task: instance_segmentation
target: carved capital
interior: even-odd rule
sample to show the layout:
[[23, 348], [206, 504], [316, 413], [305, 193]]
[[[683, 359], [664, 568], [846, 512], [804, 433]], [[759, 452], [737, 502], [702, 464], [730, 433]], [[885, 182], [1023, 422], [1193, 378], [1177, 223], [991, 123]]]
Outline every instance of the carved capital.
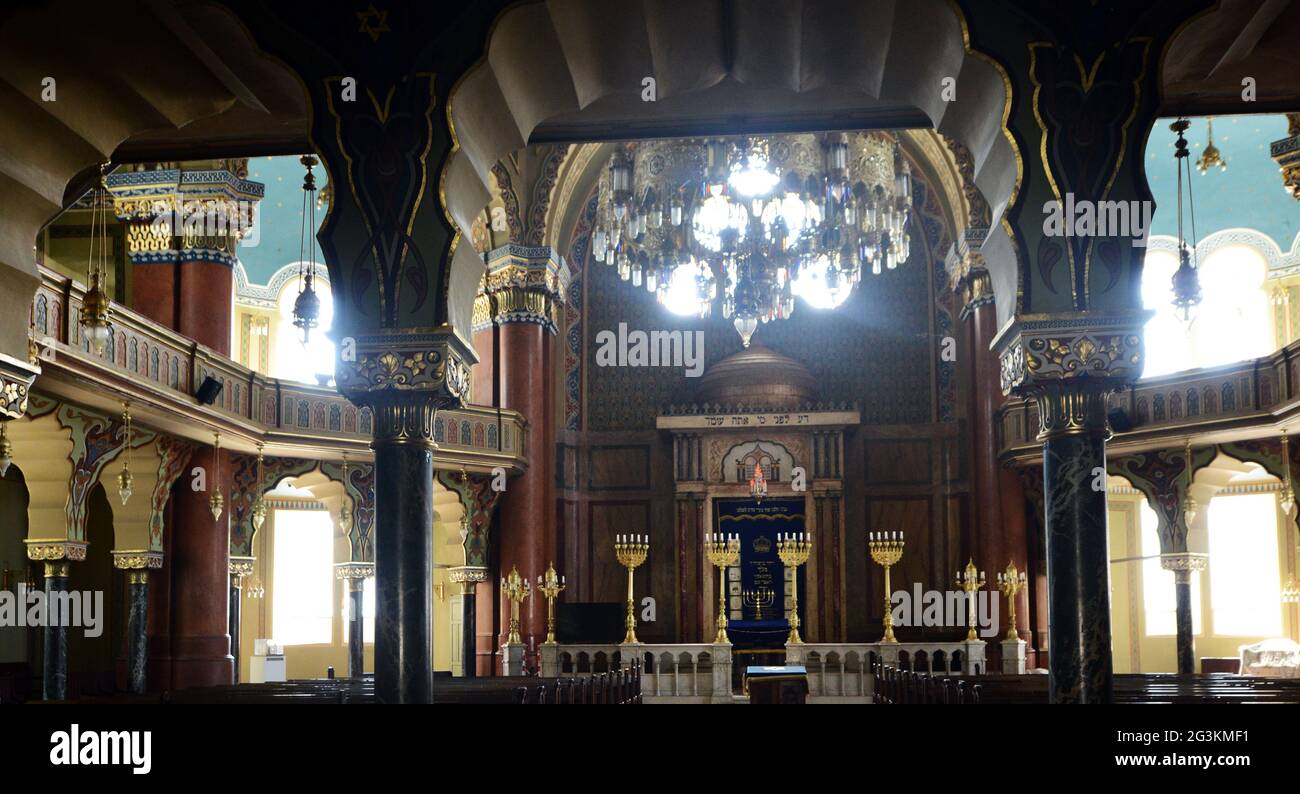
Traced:
[[453, 583], [468, 584], [483, 582], [487, 581], [487, 576], [488, 572], [486, 568], [475, 566], [462, 566], [449, 569], [449, 578]]
[[29, 399], [31, 386], [40, 370], [39, 366], [0, 354], [0, 420], [21, 418], [26, 412]]
[[373, 578], [375, 574], [375, 566], [373, 562], [352, 562], [337, 563], [334, 567], [336, 579], [343, 580], [363, 580], [367, 578]]
[[510, 244], [496, 249], [489, 254], [484, 296], [487, 300], [486, 309], [496, 324], [519, 323], [537, 323], [553, 333], [557, 330], [559, 309], [563, 305], [570, 280], [569, 268], [563, 259], [551, 247], [532, 247]]
[[340, 340], [336, 374], [339, 391], [356, 404], [373, 407], [376, 417], [376, 438], [381, 438], [380, 425], [386, 421], [391, 428], [400, 428], [411, 420], [405, 415], [418, 406], [420, 411], [430, 410], [428, 438], [432, 439], [432, 409], [460, 406], [469, 384], [469, 367], [477, 360], [472, 350], [449, 327], [431, 331], [413, 329], [345, 336]]
[[1270, 148], [1270, 155], [1278, 163], [1282, 176], [1284, 187], [1295, 199], [1300, 200], [1300, 113], [1287, 114], [1289, 122], [1288, 137], [1271, 143]]
[[248, 557], [230, 556], [228, 563], [228, 570], [231, 577], [238, 579], [254, 574], [256, 557]]
[[161, 568], [163, 563], [163, 553], [141, 550], [126, 550], [120, 551], [114, 550], [112, 554], [114, 568], [127, 571], [144, 570], [156, 570]]
[[1000, 332], [993, 344], [1000, 357], [1002, 390], [1004, 394], [1029, 394], [1045, 384], [1083, 379], [1108, 381], [1110, 387], [1115, 388], [1136, 380], [1141, 373], [1143, 365], [1142, 327], [1150, 315], [1146, 310], [1122, 315], [1103, 316], [1080, 313], [1065, 315], [1040, 315], [1017, 319]]
[[25, 541], [28, 559], [35, 561], [84, 561], [86, 557], [87, 544], [83, 542], [78, 542], [61, 539], [33, 539]]
[[1179, 552], [1179, 553], [1160, 554], [1160, 564], [1162, 569], [1177, 572], [1205, 571], [1208, 561], [1208, 555], [1199, 553]]
[[1109, 438], [1111, 433], [1107, 420], [1107, 396], [1114, 388], [1114, 384], [1099, 379], [1077, 379], [1043, 383], [1032, 386], [1027, 391], [1036, 402], [1039, 410], [1040, 428], [1037, 439], [1043, 441], [1062, 436], [1079, 435], [1101, 435]]

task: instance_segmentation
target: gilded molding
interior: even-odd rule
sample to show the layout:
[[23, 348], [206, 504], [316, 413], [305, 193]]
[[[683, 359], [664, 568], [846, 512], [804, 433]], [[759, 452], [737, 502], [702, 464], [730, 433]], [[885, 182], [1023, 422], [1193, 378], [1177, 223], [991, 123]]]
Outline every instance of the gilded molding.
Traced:
[[163, 553], [143, 550], [129, 550], [117, 551], [112, 551], [113, 567], [120, 570], [156, 570], [161, 568], [163, 563]]
[[397, 394], [405, 393], [427, 397], [439, 408], [460, 406], [469, 384], [469, 366], [477, 360], [474, 354], [450, 329], [427, 332], [400, 329], [389, 332], [346, 337], [353, 345], [340, 344], [337, 365], [337, 380], [339, 391], [355, 404], [375, 406], [378, 421], [378, 410], [383, 404], [394, 402]]
[[510, 244], [496, 249], [488, 255], [488, 269], [485, 282], [485, 293], [490, 299], [487, 308], [496, 324], [517, 323], [539, 323], [553, 333], [557, 332], [559, 315], [570, 281], [569, 267], [553, 248], [543, 246], [533, 247]]
[[1163, 570], [1176, 571], [1205, 571], [1208, 561], [1208, 555], [1200, 553], [1180, 552], [1160, 555], [1160, 565]]
[[334, 567], [336, 579], [343, 580], [352, 580], [357, 579], [361, 580], [374, 577], [375, 573], [375, 565], [371, 562], [354, 562], [336, 563]]
[[0, 354], [0, 420], [21, 418], [27, 411], [31, 387], [36, 377], [41, 371], [40, 367], [33, 363], [16, 359]]
[[1026, 394], [1034, 387], [1045, 383], [1082, 378], [1107, 380], [1117, 387], [1140, 377], [1143, 365], [1142, 326], [1150, 313], [1143, 311], [1125, 315], [1095, 316], [1085, 313], [1033, 316], [1016, 320], [999, 334], [992, 345], [999, 351], [1001, 388], [1004, 394]]
[[228, 571], [231, 576], [239, 578], [252, 575], [254, 573], [256, 557], [246, 557], [230, 556], [228, 564]]
[[488, 572], [486, 568], [475, 566], [461, 566], [449, 569], [449, 578], [451, 582], [463, 584], [470, 583], [486, 582]]
[[25, 541], [28, 559], [35, 561], [84, 561], [86, 557], [87, 544], [83, 542], [68, 541], [61, 539], [34, 539]]
[[1288, 137], [1271, 143], [1270, 148], [1270, 156], [1278, 163], [1285, 189], [1296, 199], [1300, 201], [1300, 113], [1288, 113]]

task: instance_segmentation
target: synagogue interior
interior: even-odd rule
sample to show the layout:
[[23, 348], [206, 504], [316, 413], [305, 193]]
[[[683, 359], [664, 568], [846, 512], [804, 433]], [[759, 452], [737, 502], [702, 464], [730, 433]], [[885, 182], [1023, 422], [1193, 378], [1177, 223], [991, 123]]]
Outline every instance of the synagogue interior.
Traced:
[[433, 2], [53, 1], [0, 11], [0, 702], [580, 704], [1300, 702], [1300, 442], [1300, 295], [1300, 3], [1192, 0], [1111, 3], [1016, 0], [472, 1], [454, 15]]

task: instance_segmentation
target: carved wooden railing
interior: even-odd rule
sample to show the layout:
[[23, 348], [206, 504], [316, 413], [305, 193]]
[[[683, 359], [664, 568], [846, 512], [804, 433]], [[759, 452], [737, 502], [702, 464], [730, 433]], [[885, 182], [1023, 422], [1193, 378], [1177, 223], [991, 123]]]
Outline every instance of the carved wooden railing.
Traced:
[[[283, 447], [315, 441], [345, 440], [361, 446], [370, 440], [373, 418], [369, 409], [353, 405], [332, 388], [282, 380], [262, 375], [124, 306], [112, 304], [112, 339], [101, 357], [93, 353], [77, 322], [86, 288], [79, 283], [42, 266], [42, 280], [31, 308], [31, 335], [45, 376], [76, 375], [85, 381], [87, 374], [107, 367], [110, 372], [150, 385], [151, 397], [181, 413], [197, 410], [192, 394], [207, 376], [223, 384], [217, 401], [205, 409], [217, 413]], [[468, 405], [461, 409], [438, 412], [434, 433], [442, 455], [509, 467], [525, 461], [526, 424], [518, 412]]]
[[[1212, 368], [1198, 369], [1142, 380], [1109, 398], [1110, 409], [1122, 409], [1132, 428], [1116, 432], [1109, 446], [1116, 449], [1178, 445], [1190, 433], [1233, 431], [1274, 424], [1285, 413], [1300, 409], [1296, 399], [1300, 392], [1300, 342], [1295, 342], [1268, 356]], [[1000, 454], [1004, 459], [1025, 460], [1041, 455], [1041, 444], [1035, 439], [1040, 425], [1036, 404], [1031, 400], [1010, 400], [999, 411], [996, 419]]]

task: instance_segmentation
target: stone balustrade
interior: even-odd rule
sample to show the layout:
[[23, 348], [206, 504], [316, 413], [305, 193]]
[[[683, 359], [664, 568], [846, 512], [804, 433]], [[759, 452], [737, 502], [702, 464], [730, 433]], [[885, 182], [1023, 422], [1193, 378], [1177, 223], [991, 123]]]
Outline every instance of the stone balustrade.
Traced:
[[644, 702], [703, 703], [731, 703], [732, 647], [728, 644], [695, 643], [675, 644], [545, 644], [540, 645], [541, 677], [585, 676], [629, 665], [634, 657], [642, 661], [642, 694]]

